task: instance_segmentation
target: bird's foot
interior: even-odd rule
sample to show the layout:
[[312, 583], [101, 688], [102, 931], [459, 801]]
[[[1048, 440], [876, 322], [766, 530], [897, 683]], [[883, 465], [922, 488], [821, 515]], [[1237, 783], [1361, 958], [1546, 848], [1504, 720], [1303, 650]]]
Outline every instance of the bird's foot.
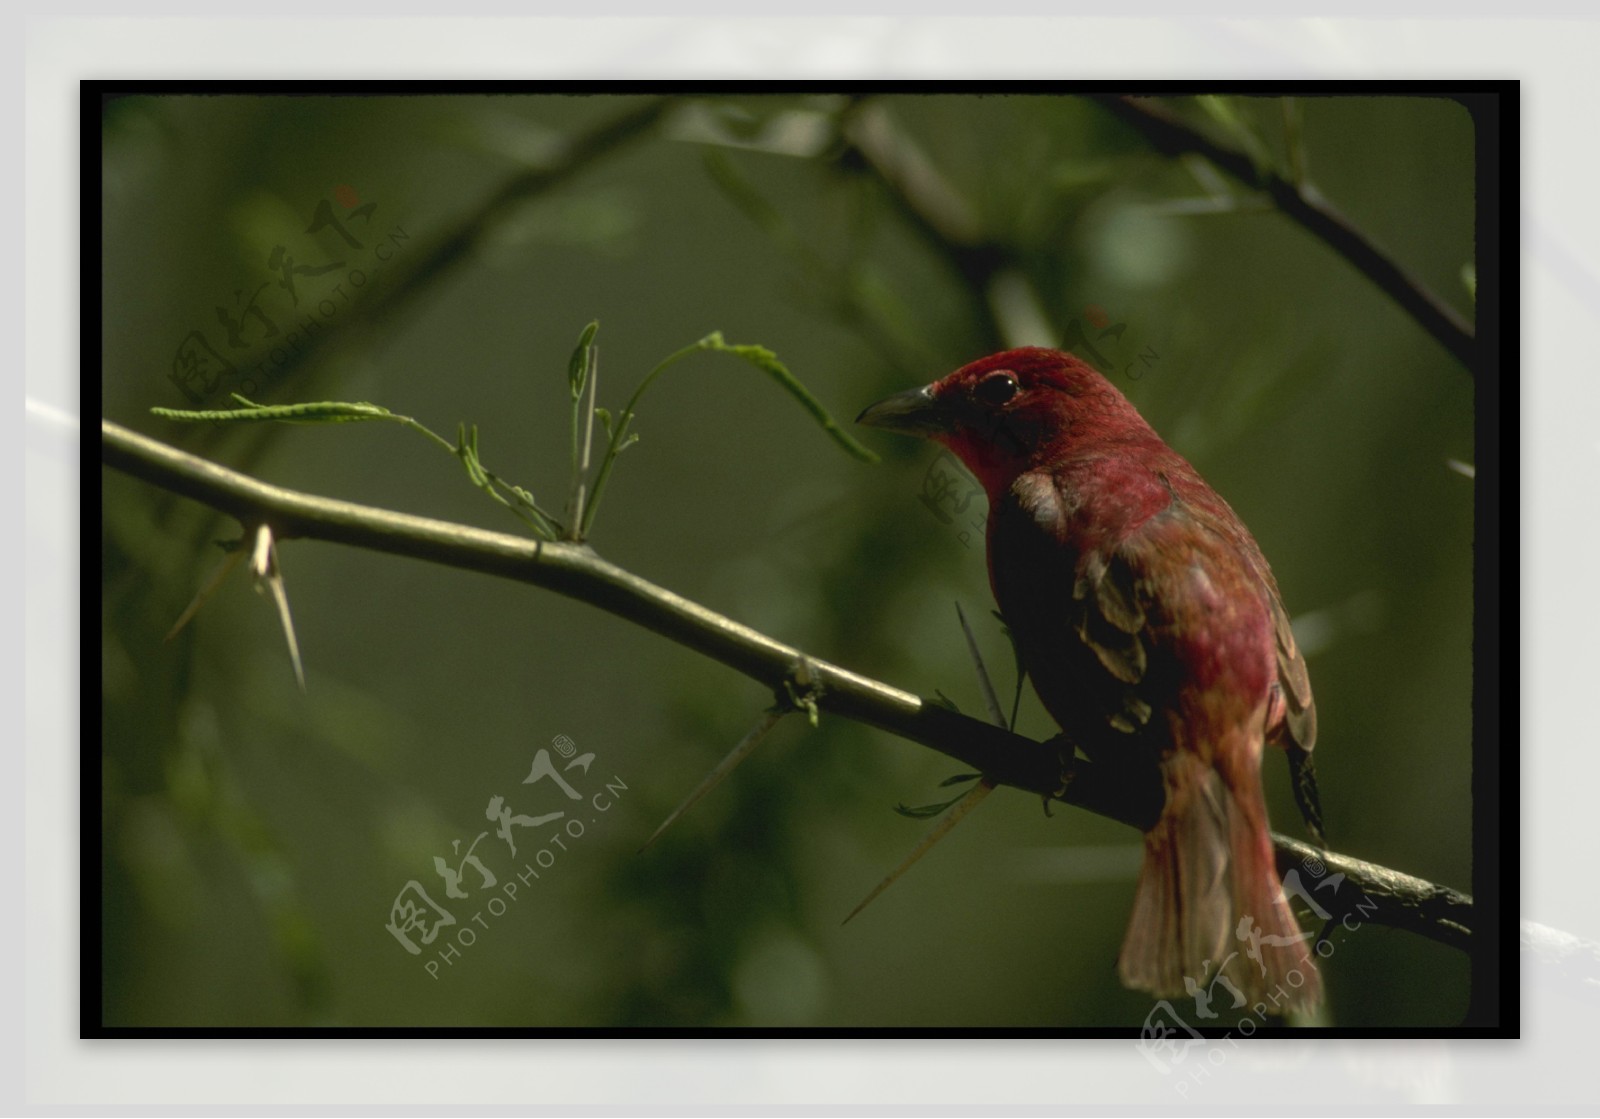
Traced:
[[1057, 788], [1042, 798], [1043, 808], [1046, 816], [1052, 815], [1049, 803], [1053, 800], [1062, 800], [1075, 777], [1077, 767], [1076, 750], [1065, 734], [1060, 734], [1047, 741], [1046, 745], [1054, 747], [1057, 753], [1059, 772], [1059, 782]]

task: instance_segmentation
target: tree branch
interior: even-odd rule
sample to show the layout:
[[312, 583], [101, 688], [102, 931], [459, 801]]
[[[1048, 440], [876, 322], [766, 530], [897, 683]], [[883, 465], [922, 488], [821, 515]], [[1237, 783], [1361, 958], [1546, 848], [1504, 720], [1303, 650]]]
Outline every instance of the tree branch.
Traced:
[[978, 216], [920, 149], [893, 123], [885, 109], [869, 100], [858, 100], [841, 117], [841, 133], [847, 145], [842, 156], [863, 162], [884, 186], [891, 206], [923, 242], [952, 268], [971, 304], [975, 325], [981, 334], [980, 347], [988, 353], [1003, 348], [1002, 330], [987, 296], [997, 275], [1014, 263], [1003, 246], [985, 237]]
[[[1065, 802], [1144, 830], [1153, 824], [1162, 804], [1160, 780], [1077, 759], [1069, 785], [1062, 790], [1063, 757], [1060, 742], [1040, 743], [926, 701], [917, 696], [805, 654], [604, 561], [588, 546], [538, 541], [321, 497], [268, 485], [102, 419], [102, 460], [106, 465], [237, 518], [246, 529], [268, 522], [277, 538], [320, 539], [502, 577], [550, 589], [609, 611], [733, 668], [779, 693], [804, 660], [820, 709], [879, 728], [955, 758], [999, 783]], [[1327, 852], [1288, 837], [1273, 835], [1282, 871], [1298, 865], [1315, 875], [1343, 873], [1352, 887], [1314, 896], [1333, 915], [1405, 929], [1462, 950], [1471, 946], [1472, 899], [1456, 891], [1348, 856]]]
[[[442, 234], [432, 239], [409, 264], [396, 266], [394, 281], [379, 285], [357, 304], [357, 314], [337, 316], [296, 346], [252, 394], [283, 391], [309, 372], [321, 356], [335, 350], [339, 341], [402, 309], [429, 288], [448, 276], [498, 224], [529, 200], [552, 193], [637, 138], [648, 134], [672, 110], [672, 98], [660, 96], [567, 142], [558, 158], [551, 165], [525, 169], [510, 175], [480, 203], [456, 221]], [[249, 463], [266, 445], [267, 433], [264, 427], [240, 455]], [[204, 445], [215, 445], [223, 428], [197, 434]], [[222, 388], [236, 392], [242, 384], [220, 386], [218, 396], [226, 401]]]
[[1098, 95], [1092, 99], [1145, 135], [1157, 149], [1169, 155], [1196, 152], [1245, 185], [1264, 191], [1280, 212], [1312, 233], [1347, 260], [1390, 296], [1472, 372], [1478, 351], [1473, 328], [1463, 317], [1393, 259], [1309, 186], [1298, 185], [1257, 164], [1245, 153], [1223, 147], [1148, 100], [1124, 96]]

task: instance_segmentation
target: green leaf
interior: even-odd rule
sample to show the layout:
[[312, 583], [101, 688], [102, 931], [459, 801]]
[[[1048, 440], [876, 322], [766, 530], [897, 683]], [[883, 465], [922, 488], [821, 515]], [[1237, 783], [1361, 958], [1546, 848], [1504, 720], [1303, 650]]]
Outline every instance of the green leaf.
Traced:
[[579, 341], [570, 358], [568, 370], [570, 391], [573, 402], [581, 397], [585, 385], [589, 363], [589, 352], [598, 329], [598, 321], [594, 320], [587, 325], [580, 336]]
[[474, 485], [493, 493], [492, 487], [481, 464], [478, 452], [478, 430], [476, 425], [472, 425], [469, 429], [462, 425], [458, 427], [458, 442], [457, 453]]
[[589, 500], [575, 529], [578, 539], [587, 538], [607, 487], [614, 464], [620, 452], [635, 440], [629, 431], [644, 393], [667, 369], [695, 353], [705, 351], [726, 353], [751, 363], [774, 379], [802, 404], [837, 443], [856, 458], [868, 462], [877, 462], [879, 457], [853, 439], [778, 359], [772, 351], [757, 345], [730, 345], [719, 331], [713, 333], [669, 355], [645, 376], [614, 421], [607, 417], [608, 446], [602, 458]]
[[242, 406], [236, 409], [218, 410], [182, 410], [152, 407], [150, 412], [158, 417], [185, 422], [285, 422], [309, 424], [355, 422], [378, 420], [400, 421], [404, 419], [382, 407], [366, 402], [323, 402], [268, 406], [255, 403], [238, 394], [229, 394]]
[[[258, 404], [238, 394], [231, 394], [241, 407], [231, 410], [186, 411], [152, 407], [152, 414], [180, 421], [268, 421], [309, 424], [322, 424], [381, 420], [395, 423], [417, 432], [461, 462], [471, 481], [545, 539], [558, 539], [557, 522], [537, 506], [531, 492], [507, 483], [488, 472], [480, 460], [478, 428], [458, 424], [455, 445], [413, 418], [397, 414], [369, 402], [323, 402], [268, 406]], [[518, 505], [514, 505], [496, 491], [497, 484], [516, 496]]]
[[945, 802], [914, 807], [909, 807], [902, 803], [894, 806], [894, 811], [903, 816], [915, 819], [926, 819], [940, 814], [968, 795], [964, 790], [961, 794]]
[[777, 357], [773, 351], [759, 345], [726, 343], [720, 332], [714, 332], [699, 343], [700, 347], [709, 351], [729, 354], [742, 359], [766, 373], [796, 399], [843, 449], [862, 462], [878, 462], [878, 457], [848, 434], [833, 418], [821, 404]]
[[1237, 110], [1231, 98], [1215, 95], [1196, 96], [1196, 101], [1205, 112], [1219, 123], [1236, 139], [1259, 173], [1264, 173], [1272, 169], [1272, 158], [1264, 142], [1253, 127]]

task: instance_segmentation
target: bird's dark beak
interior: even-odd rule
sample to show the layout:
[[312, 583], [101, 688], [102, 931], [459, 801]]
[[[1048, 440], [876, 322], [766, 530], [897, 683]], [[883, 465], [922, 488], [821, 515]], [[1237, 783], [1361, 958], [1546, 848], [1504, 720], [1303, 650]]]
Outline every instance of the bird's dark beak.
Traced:
[[949, 433], [952, 429], [951, 418], [948, 410], [933, 396], [931, 385], [892, 395], [867, 408], [857, 418], [856, 423], [923, 437]]

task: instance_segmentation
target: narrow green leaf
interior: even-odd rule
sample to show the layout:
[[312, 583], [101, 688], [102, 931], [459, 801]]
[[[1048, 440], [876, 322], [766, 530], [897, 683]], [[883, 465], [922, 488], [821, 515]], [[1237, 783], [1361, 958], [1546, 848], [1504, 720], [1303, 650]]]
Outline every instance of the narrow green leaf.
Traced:
[[759, 345], [727, 343], [720, 332], [714, 332], [700, 342], [701, 348], [738, 357], [766, 373], [795, 398], [842, 448], [860, 461], [877, 462], [879, 457], [851, 437], [833, 418], [821, 404], [777, 357], [773, 351]]
[[968, 793], [964, 791], [959, 795], [943, 803], [911, 807], [902, 803], [894, 805], [894, 811], [903, 816], [915, 819], [924, 819], [938, 815], [965, 797]]
[[1271, 170], [1273, 161], [1265, 144], [1253, 126], [1237, 109], [1232, 99], [1218, 95], [1201, 95], [1196, 97], [1196, 103], [1210, 116], [1225, 128], [1239, 143], [1258, 171], [1262, 173]]
[[[294, 423], [333, 423], [381, 420], [396, 423], [413, 430], [457, 458], [463, 465], [471, 481], [545, 539], [557, 539], [558, 531], [552, 518], [539, 508], [529, 491], [508, 484], [489, 473], [480, 461], [478, 429], [458, 422], [455, 445], [411, 417], [396, 414], [371, 402], [320, 402], [269, 406], [258, 404], [238, 394], [231, 394], [241, 407], [231, 410], [187, 411], [152, 407], [152, 414], [181, 421], [270, 421]], [[519, 505], [513, 505], [495, 489], [496, 484], [514, 494]]]
[[590, 322], [583, 331], [578, 343], [569, 360], [569, 384], [572, 400], [576, 401], [581, 397], [585, 384], [589, 360], [589, 351], [598, 330], [598, 320]]
[[474, 484], [496, 496], [489, 481], [478, 455], [478, 430], [475, 424], [468, 429], [464, 427], [458, 430], [458, 454], [470, 478]]
[[235, 409], [213, 410], [182, 410], [152, 407], [150, 412], [158, 417], [184, 422], [284, 422], [313, 424], [385, 420], [398, 421], [404, 419], [382, 407], [366, 402], [320, 402], [270, 406], [257, 404], [238, 394], [229, 394], [242, 405]]

